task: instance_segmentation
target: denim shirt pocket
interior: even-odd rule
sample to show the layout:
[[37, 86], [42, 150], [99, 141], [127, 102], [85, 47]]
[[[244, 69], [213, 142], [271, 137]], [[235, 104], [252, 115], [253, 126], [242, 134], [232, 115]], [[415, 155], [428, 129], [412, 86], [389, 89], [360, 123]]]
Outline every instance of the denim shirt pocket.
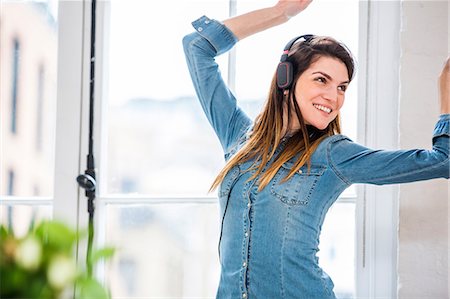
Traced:
[[308, 172], [308, 165], [302, 166], [290, 179], [285, 182], [281, 182], [289, 173], [294, 165], [294, 162], [285, 162], [279, 170], [272, 180], [271, 189], [271, 193], [282, 202], [289, 205], [307, 205], [314, 190], [318, 180], [327, 167], [321, 165], [313, 164]]

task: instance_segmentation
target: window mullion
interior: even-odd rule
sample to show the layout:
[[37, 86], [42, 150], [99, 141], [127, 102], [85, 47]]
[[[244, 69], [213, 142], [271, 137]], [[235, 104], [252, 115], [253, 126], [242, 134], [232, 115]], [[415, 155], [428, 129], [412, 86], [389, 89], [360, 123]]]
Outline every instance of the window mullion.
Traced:
[[[366, 99], [359, 102], [358, 115], [363, 118], [359, 122], [359, 141], [372, 148], [380, 148], [393, 149], [397, 148], [397, 130], [391, 130], [397, 127], [397, 120], [398, 102], [392, 99], [398, 99], [398, 75], [399, 53], [399, 29], [400, 4], [396, 2], [369, 1], [360, 3], [360, 28], [367, 28], [366, 32], [360, 31], [360, 73], [367, 78], [360, 81], [360, 98]], [[358, 192], [363, 196], [357, 203], [357, 244], [356, 257], [357, 265], [356, 298], [396, 298], [397, 294], [396, 276], [397, 222], [397, 186], [387, 186], [380, 188], [368, 185], [360, 188]], [[388, 48], [385, 41], [390, 41]]]
[[84, 1], [61, 1], [59, 5], [58, 59], [57, 108], [55, 148], [55, 170], [53, 218], [62, 219], [72, 225], [76, 226], [78, 221], [79, 191], [75, 179], [80, 172], [80, 143], [83, 79], [83, 64], [84, 12]]
[[[95, 50], [95, 80], [94, 125], [93, 131], [94, 145], [93, 149], [95, 161], [97, 189], [96, 190], [94, 221], [94, 246], [103, 247], [106, 239], [106, 224], [107, 220], [106, 213], [106, 209], [109, 203], [105, 199], [105, 194], [107, 194], [107, 181], [108, 165], [107, 161], [108, 157], [107, 153], [108, 143], [108, 112], [109, 96], [108, 92], [109, 72], [109, 61], [110, 29], [111, 1], [97, 1], [96, 12], [96, 22], [95, 27], [96, 31]], [[94, 270], [97, 278], [106, 283], [105, 262], [99, 262]], [[125, 199], [123, 203], [128, 204]], [[88, 139], [86, 134], [85, 140]], [[87, 215], [83, 210], [84, 215]], [[87, 224], [87, 217], [85, 221]]]

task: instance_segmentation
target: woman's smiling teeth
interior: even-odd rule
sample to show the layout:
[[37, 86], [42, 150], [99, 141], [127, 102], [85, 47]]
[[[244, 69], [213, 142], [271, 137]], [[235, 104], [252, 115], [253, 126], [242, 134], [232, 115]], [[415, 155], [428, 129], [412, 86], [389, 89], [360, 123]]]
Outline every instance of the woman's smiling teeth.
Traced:
[[332, 110], [331, 109], [321, 105], [315, 104], [313, 104], [314, 107], [325, 112], [329, 114], [329, 112], [330, 114]]

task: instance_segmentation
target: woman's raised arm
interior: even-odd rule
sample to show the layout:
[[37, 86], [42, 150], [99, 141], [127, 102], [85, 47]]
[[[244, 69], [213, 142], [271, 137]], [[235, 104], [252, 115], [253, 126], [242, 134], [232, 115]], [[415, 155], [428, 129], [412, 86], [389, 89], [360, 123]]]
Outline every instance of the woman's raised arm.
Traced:
[[304, 10], [313, 0], [280, 0], [276, 5], [270, 7], [257, 10], [225, 20], [223, 24], [227, 26], [239, 40], [254, 34], [286, 22], [292, 17]]
[[198, 98], [207, 118], [215, 131], [221, 143], [225, 153], [226, 159], [230, 152], [252, 125], [252, 121], [237, 104], [235, 97], [226, 85], [219, 70], [215, 57], [224, 53], [231, 49], [237, 41], [248, 36], [285, 22], [302, 11], [310, 4], [312, 0], [281, 0], [273, 6], [268, 8], [257, 10], [219, 22], [204, 16], [192, 23], [196, 32], [183, 37], [183, 44], [190, 73]]

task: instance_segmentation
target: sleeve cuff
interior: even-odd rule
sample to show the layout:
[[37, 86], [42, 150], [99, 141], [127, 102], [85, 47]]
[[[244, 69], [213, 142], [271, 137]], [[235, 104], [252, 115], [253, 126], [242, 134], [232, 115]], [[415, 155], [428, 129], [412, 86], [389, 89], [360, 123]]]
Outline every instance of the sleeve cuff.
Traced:
[[236, 44], [238, 40], [236, 36], [224, 25], [218, 21], [209, 18], [205, 16], [203, 16], [198, 19], [192, 22], [194, 29], [212, 45], [216, 51], [217, 55], [219, 55], [229, 50]]
[[450, 114], [441, 114], [438, 121], [436, 124], [433, 134], [433, 138], [444, 135], [450, 136]]

